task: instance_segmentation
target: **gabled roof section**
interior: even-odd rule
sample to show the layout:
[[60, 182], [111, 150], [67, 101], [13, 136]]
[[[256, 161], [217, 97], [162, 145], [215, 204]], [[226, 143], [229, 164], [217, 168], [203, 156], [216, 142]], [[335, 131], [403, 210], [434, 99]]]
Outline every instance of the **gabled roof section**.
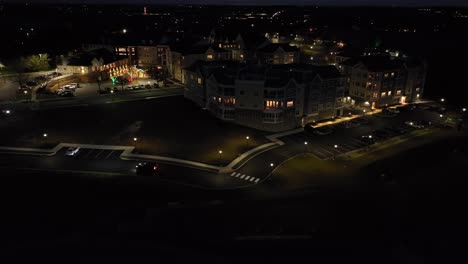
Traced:
[[260, 52], [264, 52], [269, 53], [275, 52], [277, 49], [282, 48], [284, 51], [289, 52], [296, 52], [300, 50], [295, 46], [292, 46], [287, 43], [270, 43], [264, 47], [259, 49]]
[[100, 61], [102, 60], [102, 65], [108, 64], [124, 58], [122, 57], [116, 56], [114, 53], [105, 48], [101, 48], [82, 53], [69, 58], [68, 60], [68, 64], [66, 65], [75, 66], [92, 66], [95, 59]]

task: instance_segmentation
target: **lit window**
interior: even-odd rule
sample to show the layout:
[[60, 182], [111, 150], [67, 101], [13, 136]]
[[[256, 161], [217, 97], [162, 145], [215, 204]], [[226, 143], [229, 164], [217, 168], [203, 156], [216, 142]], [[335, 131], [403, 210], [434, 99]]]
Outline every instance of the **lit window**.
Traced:
[[293, 107], [294, 105], [294, 101], [288, 101], [287, 104], [288, 109], [289, 107]]
[[391, 76], [393, 77], [394, 76], [394, 72], [391, 72]]
[[391, 96], [392, 92], [390, 91], [388, 91], [388, 96]]
[[244, 55], [242, 54], [240, 54], [240, 58], [244, 58]]
[[222, 48], [222, 44], [220, 42], [218, 46], [220, 48]]
[[198, 84], [202, 84], [202, 79], [201, 78], [197, 78], [199, 79], [197, 80]]
[[415, 91], [418, 92], [420, 91], [420, 88], [416, 88]]
[[372, 98], [377, 98], [378, 97], [378, 93], [376, 92], [374, 92], [372, 96]]
[[207, 59], [211, 59], [209, 60], [213, 59], [213, 55], [212, 54], [208, 54], [207, 57]]
[[277, 101], [268, 100], [267, 102], [266, 100], [266, 108], [278, 108], [280, 105], [281, 104]]
[[222, 102], [222, 98], [220, 96], [218, 99], [219, 104], [220, 103]]
[[385, 91], [384, 93], [383, 91], [381, 94], [381, 97], [385, 97], [386, 95]]
[[401, 90], [397, 90], [396, 93], [396, 95], [401, 95]]
[[388, 78], [389, 74], [387, 73], [385, 73], [384, 76], [384, 78]]

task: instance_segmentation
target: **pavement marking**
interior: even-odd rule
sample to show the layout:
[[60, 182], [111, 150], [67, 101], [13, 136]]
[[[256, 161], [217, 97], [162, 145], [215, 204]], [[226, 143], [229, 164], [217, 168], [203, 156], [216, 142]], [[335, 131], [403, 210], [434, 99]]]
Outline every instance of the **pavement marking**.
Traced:
[[230, 175], [233, 176], [237, 173], [235, 172], [234, 172]]
[[240, 173], [238, 173], [234, 176], [237, 177], [238, 177], [243, 174]]
[[105, 150], [104, 149], [102, 150], [95, 156], [94, 155], [94, 159], [97, 159], [98, 158], [100, 154], [103, 154], [101, 153]]
[[260, 179], [258, 177], [255, 181], [255, 183], [258, 183]]
[[244, 180], [249, 180], [251, 176], [246, 176]]
[[82, 157], [85, 158], [94, 151], [94, 149], [90, 149], [89, 153], [88, 151], [87, 154], [86, 154]]
[[249, 180], [252, 181], [253, 181], [257, 178], [253, 177]]
[[104, 158], [107, 159], [108, 159], [115, 150], [113, 150]]
[[243, 179], [246, 175], [243, 174], [240, 178]]

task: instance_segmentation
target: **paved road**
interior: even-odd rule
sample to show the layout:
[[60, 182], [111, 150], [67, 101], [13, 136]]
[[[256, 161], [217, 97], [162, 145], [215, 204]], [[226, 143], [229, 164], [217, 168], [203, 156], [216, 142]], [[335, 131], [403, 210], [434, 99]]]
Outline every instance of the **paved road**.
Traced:
[[[368, 135], [377, 129], [389, 132], [384, 136], [377, 138], [377, 142], [382, 142], [398, 134], [385, 130], [390, 127], [400, 126], [406, 121], [428, 120], [433, 121], [440, 119], [438, 113], [418, 109], [410, 112], [402, 112], [398, 116], [389, 118], [373, 116], [368, 118], [370, 123], [351, 128], [346, 128], [341, 125], [333, 125], [334, 132], [329, 135], [310, 135], [303, 132], [281, 138], [286, 144], [263, 153], [249, 160], [239, 169], [233, 173], [223, 174], [212, 173], [195, 169], [171, 165], [161, 164], [159, 179], [190, 185], [212, 188], [229, 188], [254, 185], [262, 183], [278, 165], [291, 158], [309, 151], [321, 159], [327, 159], [339, 154], [343, 154], [366, 146], [368, 145], [358, 140], [363, 135]], [[119, 156], [121, 152], [117, 151], [90, 149], [83, 149], [75, 158], [65, 157], [63, 149], [53, 156], [42, 156], [10, 155], [0, 154], [0, 166], [37, 169], [73, 171], [91, 171], [107, 173], [115, 173], [119, 175], [135, 175], [135, 167], [138, 161], [131, 161], [121, 160]], [[308, 142], [307, 146], [303, 145], [306, 140]], [[407, 127], [408, 131], [414, 130]], [[334, 147], [335, 143], [338, 147]]]

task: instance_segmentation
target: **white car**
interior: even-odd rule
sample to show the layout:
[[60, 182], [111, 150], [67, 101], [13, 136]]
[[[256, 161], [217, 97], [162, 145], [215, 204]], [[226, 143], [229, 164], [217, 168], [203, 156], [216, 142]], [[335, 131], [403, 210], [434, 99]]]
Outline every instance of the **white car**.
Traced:
[[406, 120], [405, 125], [415, 128], [424, 128], [424, 125], [423, 125], [418, 122], [411, 121], [407, 121]]
[[80, 148], [78, 147], [71, 147], [67, 149], [65, 153], [66, 156], [76, 156], [80, 150]]

